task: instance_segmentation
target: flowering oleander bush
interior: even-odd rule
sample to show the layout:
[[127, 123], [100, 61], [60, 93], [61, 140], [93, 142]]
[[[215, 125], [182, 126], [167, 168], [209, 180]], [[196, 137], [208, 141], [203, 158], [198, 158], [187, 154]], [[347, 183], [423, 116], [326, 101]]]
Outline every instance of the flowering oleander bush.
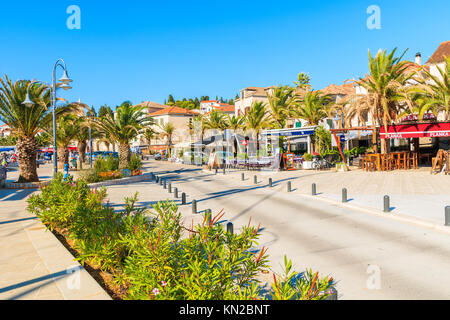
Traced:
[[157, 203], [152, 210], [136, 207], [137, 195], [125, 199], [125, 210], [116, 212], [107, 202], [105, 189], [91, 190], [84, 181], [80, 180], [74, 183], [65, 183], [59, 174], [49, 186], [42, 188], [41, 194], [32, 195], [28, 201], [28, 210], [37, 215], [49, 229], [61, 232], [69, 239], [79, 254], [77, 258], [82, 264], [93, 264], [112, 274], [115, 284], [123, 289], [123, 299], [213, 299], [217, 300], [234, 299], [322, 299], [328, 296], [333, 282], [330, 277], [319, 278], [318, 274], [308, 270], [300, 276], [292, 270], [292, 263], [285, 258], [285, 269], [283, 275], [274, 276], [273, 289], [263, 295], [257, 276], [269, 268], [267, 249], [254, 249], [258, 246], [259, 228], [249, 225], [243, 227], [241, 233], [231, 234], [226, 232], [220, 222], [225, 213], [221, 212], [214, 216], [205, 215], [202, 223], [188, 226], [183, 225], [181, 215], [176, 204], [170, 201]]

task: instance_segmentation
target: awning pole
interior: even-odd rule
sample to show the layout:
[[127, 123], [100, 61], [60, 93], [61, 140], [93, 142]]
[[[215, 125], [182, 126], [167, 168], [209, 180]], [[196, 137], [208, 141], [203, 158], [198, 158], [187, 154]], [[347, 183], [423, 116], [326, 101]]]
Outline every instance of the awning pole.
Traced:
[[338, 140], [335, 132], [333, 132], [333, 135], [337, 144], [339, 151], [343, 161], [344, 164], [345, 162], [345, 158], [342, 151], [340, 141], [340, 139]]

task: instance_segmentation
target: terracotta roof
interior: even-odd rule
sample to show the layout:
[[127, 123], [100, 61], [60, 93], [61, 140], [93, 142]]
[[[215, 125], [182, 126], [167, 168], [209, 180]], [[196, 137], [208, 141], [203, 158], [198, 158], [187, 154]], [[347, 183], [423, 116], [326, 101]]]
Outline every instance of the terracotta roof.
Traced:
[[324, 94], [337, 95], [347, 95], [354, 94], [356, 93], [356, 89], [354, 87], [352, 83], [344, 83], [343, 85], [339, 85], [331, 84], [320, 91]]
[[220, 104], [220, 106], [216, 107], [214, 107], [216, 110], [224, 112], [235, 112], [235, 106], [226, 104]]
[[164, 109], [168, 107], [167, 105], [162, 104], [150, 101], [146, 101], [139, 104], [137, 105], [143, 106], [147, 108], [162, 109]]
[[165, 115], [170, 114], [189, 115], [197, 115], [198, 113], [193, 111], [175, 106], [170, 106], [158, 111], [154, 112], [148, 115], [150, 116]]
[[429, 59], [427, 62], [427, 64], [434, 64], [439, 63], [444, 61], [445, 57], [449, 57], [450, 55], [450, 41], [444, 41], [446, 42], [442, 42], [438, 48]]

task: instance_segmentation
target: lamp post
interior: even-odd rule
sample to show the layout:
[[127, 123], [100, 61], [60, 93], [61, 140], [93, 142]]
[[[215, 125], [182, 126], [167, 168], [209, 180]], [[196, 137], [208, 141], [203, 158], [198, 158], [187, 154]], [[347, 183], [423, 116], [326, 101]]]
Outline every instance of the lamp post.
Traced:
[[59, 58], [56, 62], [53, 69], [52, 78], [52, 103], [53, 107], [52, 111], [53, 117], [53, 153], [54, 157], [53, 161], [54, 165], [54, 174], [56, 177], [57, 171], [57, 156], [56, 133], [56, 116], [55, 112], [56, 108], [56, 70], [58, 66], [62, 67], [64, 72], [62, 77], [58, 80], [63, 83], [61, 86], [64, 90], [68, 90], [72, 87], [68, 84], [73, 81], [68, 77], [66, 65], [63, 59]]
[[[63, 76], [58, 80], [63, 84], [59, 87], [67, 91], [72, 87], [68, 84], [73, 81], [68, 77], [66, 65], [63, 59], [58, 59], [55, 64], [53, 69], [52, 78], [51, 92], [52, 106], [53, 128], [53, 153], [54, 173], [55, 176], [57, 172], [57, 157], [56, 134], [56, 116], [55, 112], [56, 108], [56, 68], [59, 66], [63, 68], [64, 72]], [[26, 97], [23, 103], [26, 107], [31, 107], [35, 104], [30, 98], [29, 93], [29, 89], [33, 83], [42, 83], [46, 84], [45, 82], [33, 80], [27, 87], [27, 92]]]

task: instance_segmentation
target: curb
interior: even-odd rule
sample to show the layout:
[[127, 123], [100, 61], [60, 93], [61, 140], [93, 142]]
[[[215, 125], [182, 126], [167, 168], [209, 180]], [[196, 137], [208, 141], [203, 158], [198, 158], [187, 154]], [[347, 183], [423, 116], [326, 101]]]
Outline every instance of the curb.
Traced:
[[51, 180], [47, 180], [47, 181], [38, 182], [24, 183], [20, 183], [10, 182], [5, 184], [5, 189], [37, 189], [41, 187], [42, 186], [43, 187], [49, 185], [51, 182]]
[[143, 181], [152, 180], [153, 178], [153, 173], [146, 173], [141, 175], [137, 176], [130, 177], [118, 179], [110, 180], [108, 180], [100, 182], [88, 184], [89, 188], [95, 188], [104, 186], [119, 185], [126, 184]]

